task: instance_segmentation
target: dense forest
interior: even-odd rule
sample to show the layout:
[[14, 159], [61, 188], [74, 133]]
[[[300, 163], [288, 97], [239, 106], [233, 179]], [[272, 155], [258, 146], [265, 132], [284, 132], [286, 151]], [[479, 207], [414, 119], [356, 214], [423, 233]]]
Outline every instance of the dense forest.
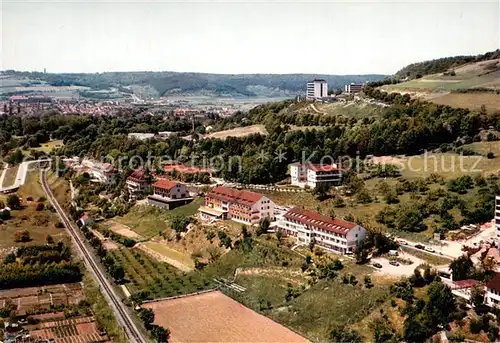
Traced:
[[408, 77], [412, 78], [425, 75], [445, 72], [448, 70], [466, 63], [483, 61], [487, 60], [500, 58], [500, 49], [483, 54], [466, 56], [458, 56], [441, 58], [415, 63], [411, 64], [403, 68], [396, 73], [396, 77]]
[[21, 77], [25, 77], [35, 80], [41, 80], [55, 86], [65, 86], [72, 85], [89, 87], [95, 89], [107, 89], [111, 87], [121, 88], [132, 85], [147, 86], [153, 87], [157, 91], [159, 96], [163, 96], [173, 93], [177, 94], [201, 91], [209, 91], [219, 95], [227, 94], [237, 96], [257, 96], [263, 93], [281, 92], [293, 94], [304, 93], [306, 82], [316, 78], [322, 78], [327, 80], [330, 89], [342, 88], [346, 84], [353, 82], [360, 83], [382, 79], [385, 75], [378, 74], [358, 75], [324, 75], [302, 74], [285, 74], [281, 75], [271, 74], [217, 74], [195, 73], [161, 72], [111, 72], [90, 74], [80, 73], [55, 74], [51, 73], [6, 71], [5, 74]]

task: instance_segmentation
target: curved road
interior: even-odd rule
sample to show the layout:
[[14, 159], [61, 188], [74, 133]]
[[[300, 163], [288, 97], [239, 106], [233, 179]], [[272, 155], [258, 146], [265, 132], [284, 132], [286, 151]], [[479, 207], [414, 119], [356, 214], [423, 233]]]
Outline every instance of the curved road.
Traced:
[[93, 274], [94, 278], [99, 284], [101, 292], [107, 300], [110, 307], [114, 312], [119, 324], [123, 327], [128, 337], [130, 342], [137, 343], [144, 343], [148, 342], [132, 318], [125, 305], [121, 302], [120, 298], [116, 293], [105, 274], [101, 269], [98, 262], [96, 262], [94, 255], [90, 253], [83, 239], [53, 195], [47, 183], [46, 176], [46, 170], [41, 170], [41, 184], [47, 197], [59, 216], [73, 240], [89, 271]]

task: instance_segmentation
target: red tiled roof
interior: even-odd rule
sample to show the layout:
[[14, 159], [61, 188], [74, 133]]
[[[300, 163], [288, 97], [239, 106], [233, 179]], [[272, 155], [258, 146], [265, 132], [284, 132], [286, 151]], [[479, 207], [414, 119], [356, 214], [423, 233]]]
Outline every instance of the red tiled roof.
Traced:
[[164, 179], [161, 179], [159, 180], [153, 184], [153, 187], [160, 188], [164, 189], [169, 190], [173, 188], [177, 185], [177, 182], [172, 181]]
[[207, 169], [201, 168], [194, 166], [188, 167], [190, 166], [186, 166], [181, 163], [171, 163], [173, 164], [168, 164], [163, 166], [163, 168], [165, 172], [169, 172], [175, 170], [182, 173], [198, 173], [205, 172], [210, 173], [211, 171]]
[[486, 286], [488, 289], [492, 289], [498, 291], [500, 291], [500, 273], [495, 273], [493, 277], [487, 282]]
[[330, 217], [322, 215], [320, 213], [312, 211], [308, 211], [297, 207], [295, 207], [287, 211], [284, 216], [287, 219], [297, 221], [303, 224], [319, 228], [328, 231], [337, 233], [343, 235], [347, 234], [352, 229], [358, 225], [356, 223], [350, 222], [335, 218], [333, 219]]
[[135, 180], [138, 181], [144, 181], [145, 179], [145, 173], [146, 173], [145, 169], [141, 168], [138, 168], [132, 172], [128, 178], [129, 179]]
[[477, 280], [467, 279], [469, 280], [465, 280], [455, 281], [453, 283], [454, 287], [452, 288], [457, 289], [470, 288], [475, 286], [478, 282]]
[[221, 200], [232, 202], [249, 206], [253, 205], [263, 197], [263, 195], [259, 193], [256, 193], [244, 190], [238, 190], [221, 186], [217, 186], [208, 193], [207, 196]]

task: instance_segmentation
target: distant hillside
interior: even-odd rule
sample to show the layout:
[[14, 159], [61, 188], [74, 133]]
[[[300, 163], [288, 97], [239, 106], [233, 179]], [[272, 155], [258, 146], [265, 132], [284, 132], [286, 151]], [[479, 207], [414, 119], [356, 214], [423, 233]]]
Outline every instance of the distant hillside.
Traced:
[[483, 54], [472, 56], [465, 56], [445, 57], [411, 64], [403, 68], [396, 73], [396, 77], [406, 77], [413, 78], [436, 73], [442, 73], [467, 63], [496, 59], [500, 58], [500, 49]]
[[74, 86], [89, 87], [93, 89], [103, 89], [116, 88], [124, 90], [128, 88], [135, 92], [139, 90], [150, 90], [150, 94], [155, 96], [178, 95], [195, 95], [199, 94], [213, 96], [292, 96], [304, 92], [306, 81], [316, 78], [322, 78], [327, 80], [330, 89], [341, 88], [347, 83], [373, 81], [383, 79], [385, 75], [376, 74], [362, 75], [328, 75], [306, 74], [285, 74], [281, 75], [269, 74], [216, 74], [194, 73], [160, 72], [111, 72], [90, 74], [80, 73], [69, 73], [61, 74], [30, 72], [5, 71], [2, 73], [15, 77], [44, 81], [53, 86]]
[[[453, 107], [462, 107], [476, 110], [492, 112], [500, 110], [500, 49], [483, 55], [473, 56], [463, 56], [443, 58], [409, 65], [398, 72], [400, 78], [409, 76], [409, 81], [385, 85], [381, 88], [387, 91], [408, 94], [414, 98], [418, 98]], [[419, 73], [418, 77], [413, 77], [414, 73]]]

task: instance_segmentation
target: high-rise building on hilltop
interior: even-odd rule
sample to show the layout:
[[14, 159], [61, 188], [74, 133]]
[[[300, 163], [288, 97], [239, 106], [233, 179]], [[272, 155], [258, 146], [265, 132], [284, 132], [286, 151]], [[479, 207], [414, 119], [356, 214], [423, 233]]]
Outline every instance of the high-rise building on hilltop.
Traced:
[[313, 100], [319, 98], [327, 97], [328, 95], [328, 86], [326, 80], [322, 79], [314, 79], [314, 80], [307, 83], [306, 95], [306, 99], [309, 100]]

